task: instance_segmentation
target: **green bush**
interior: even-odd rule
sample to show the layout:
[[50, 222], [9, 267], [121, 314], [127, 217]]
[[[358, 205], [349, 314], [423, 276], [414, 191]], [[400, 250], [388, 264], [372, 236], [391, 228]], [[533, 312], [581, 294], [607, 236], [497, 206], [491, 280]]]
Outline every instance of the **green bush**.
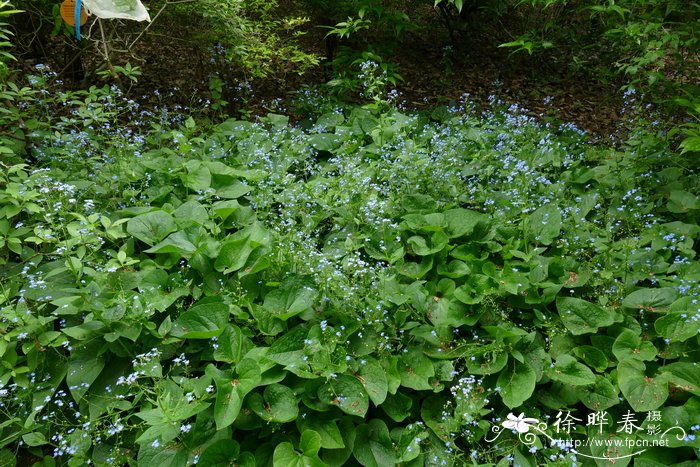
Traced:
[[7, 23], [2, 20], [9, 16], [20, 12], [22, 11], [12, 9], [12, 4], [7, 0], [0, 0], [0, 82], [3, 82], [7, 77], [9, 71], [6, 62], [9, 60], [14, 60], [14, 57], [6, 50], [12, 46], [10, 40], [12, 34]]
[[[271, 114], [257, 122], [230, 120], [206, 128], [190, 116], [167, 112], [153, 114], [105, 87], [56, 98], [41, 92], [48, 78], [35, 78], [40, 88], [24, 110], [41, 116], [47, 130], [32, 135], [38, 164], [7, 164], [0, 176], [0, 451], [3, 464], [23, 464], [36, 457], [64, 465], [217, 465], [437, 465], [564, 465], [633, 455], [648, 465], [698, 462], [700, 385], [697, 368], [700, 279], [697, 245], [700, 235], [697, 173], [650, 129], [641, 127], [618, 149], [590, 145], [576, 126], [542, 126], [520, 109], [493, 99], [491, 112], [475, 112], [469, 103], [420, 115], [401, 112], [377, 95], [369, 105], [336, 109], [318, 116], [309, 128], [291, 127], [286, 116]], [[668, 445], [635, 452], [630, 445], [662, 439]]]
[[206, 34], [202, 34], [202, 40], [217, 42], [223, 46], [225, 58], [233, 61], [233, 65], [241, 66], [246, 73], [253, 77], [264, 77], [274, 73], [283, 74], [290, 71], [302, 73], [310, 67], [318, 65], [319, 61], [315, 55], [304, 52], [295, 41], [295, 35], [299, 27], [309, 20], [301, 16], [280, 16], [276, 13], [277, 1], [249, 0], [242, 1], [232, 0], [199, 0], [194, 6], [188, 9], [191, 13], [202, 15], [207, 21]]

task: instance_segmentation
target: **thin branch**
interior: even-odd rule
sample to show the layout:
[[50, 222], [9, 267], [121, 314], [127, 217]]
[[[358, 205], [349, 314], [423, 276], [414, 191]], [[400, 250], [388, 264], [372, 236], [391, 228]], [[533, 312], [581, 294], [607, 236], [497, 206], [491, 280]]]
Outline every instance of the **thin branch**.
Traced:
[[167, 1], [159, 10], [148, 25], [141, 32], [131, 43], [128, 47], [130, 50], [134, 45], [145, 33], [165, 9], [169, 5], [185, 3], [191, 3], [197, 0], [178, 0], [176, 1]]
[[104, 52], [104, 55], [107, 66], [113, 78], [116, 79], [121, 87], [121, 80], [118, 74], [114, 68], [111, 62], [108, 45], [108, 41], [106, 37], [101, 19], [98, 19]]

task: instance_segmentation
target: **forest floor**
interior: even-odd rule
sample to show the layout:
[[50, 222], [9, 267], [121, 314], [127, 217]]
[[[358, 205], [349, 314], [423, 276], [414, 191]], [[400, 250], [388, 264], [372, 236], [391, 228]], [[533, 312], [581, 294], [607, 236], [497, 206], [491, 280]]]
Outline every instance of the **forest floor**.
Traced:
[[[572, 73], [565, 63], [548, 62], [541, 57], [523, 55], [509, 57], [509, 50], [496, 47], [499, 41], [483, 28], [470, 36], [462, 33], [456, 47], [451, 44], [446, 28], [436, 26], [405, 33], [400, 42], [382, 52], [386, 62], [397, 64], [402, 80], [395, 86], [405, 109], [424, 109], [460, 102], [466, 94], [485, 109], [493, 96], [526, 109], [532, 116], [573, 123], [590, 134], [592, 141], [605, 140], [623, 130], [620, 117], [621, 95], [618, 83], [605, 83], [584, 71]], [[141, 72], [137, 83], [127, 90], [130, 96], [144, 103], [154, 105], [180, 105], [186, 108], [203, 102], [210, 97], [209, 77], [220, 69], [209, 50], [195, 36], [196, 27], [166, 16], [157, 19], [131, 53], [118, 59], [140, 66]], [[231, 80], [225, 93], [232, 115], [257, 115], [288, 108], [286, 104], [300, 87], [322, 85], [328, 75], [319, 67], [301, 76], [292, 73], [248, 81], [241, 72], [227, 73]], [[19, 65], [28, 68], [39, 62], [48, 64], [54, 71], [67, 70], [66, 64], [78, 50], [69, 37], [52, 38], [46, 48], [63, 49], [62, 53], [48, 53], [42, 58], [24, 58]], [[323, 39], [327, 29], [310, 26], [301, 40], [304, 50], [323, 56], [325, 52]], [[88, 69], [100, 59], [95, 47], [100, 44], [83, 41], [83, 67]], [[133, 23], [120, 25], [127, 33], [142, 30], [143, 26]], [[66, 86], [86, 87], [100, 82], [78, 82], [65, 79]], [[429, 15], [424, 21], [440, 21], [436, 14], [432, 20]], [[348, 45], [363, 47], [362, 42]]]

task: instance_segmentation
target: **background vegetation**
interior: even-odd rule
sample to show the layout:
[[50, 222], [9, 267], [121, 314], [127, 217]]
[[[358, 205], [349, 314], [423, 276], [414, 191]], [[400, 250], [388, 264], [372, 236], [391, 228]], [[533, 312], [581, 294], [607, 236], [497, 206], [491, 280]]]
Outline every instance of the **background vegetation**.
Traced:
[[[253, 0], [149, 1], [152, 24], [90, 19], [79, 43], [50, 0], [12, 4], [2, 0], [0, 10], [0, 465], [242, 465], [247, 466], [592, 465], [695, 466], [700, 456], [700, 335], [700, 200], [697, 157], [700, 150], [697, 26], [700, 6], [680, 0], [598, 1], [537, 0], [273, 2]], [[591, 80], [599, 86], [599, 98], [620, 104], [612, 132], [593, 134], [560, 119], [552, 104], [576, 105], [571, 89]], [[559, 83], [535, 112], [509, 100], [500, 77], [514, 73]], [[462, 70], [479, 66], [486, 54], [499, 73], [485, 97], [450, 94]], [[425, 36], [438, 45], [439, 59], [407, 62]], [[425, 90], [411, 84], [431, 76], [430, 105], [414, 100]], [[634, 448], [660, 438], [664, 446]]]

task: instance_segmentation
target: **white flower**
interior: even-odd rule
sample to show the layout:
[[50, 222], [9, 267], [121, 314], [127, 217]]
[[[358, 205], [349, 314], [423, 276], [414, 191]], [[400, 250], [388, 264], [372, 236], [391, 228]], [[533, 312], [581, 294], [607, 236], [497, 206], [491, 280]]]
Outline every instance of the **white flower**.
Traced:
[[502, 427], [509, 429], [515, 429], [519, 433], [527, 433], [531, 425], [534, 424], [539, 423], [539, 419], [529, 418], [525, 418], [524, 413], [522, 413], [517, 417], [510, 413], [507, 416], [507, 420], [502, 423]]

